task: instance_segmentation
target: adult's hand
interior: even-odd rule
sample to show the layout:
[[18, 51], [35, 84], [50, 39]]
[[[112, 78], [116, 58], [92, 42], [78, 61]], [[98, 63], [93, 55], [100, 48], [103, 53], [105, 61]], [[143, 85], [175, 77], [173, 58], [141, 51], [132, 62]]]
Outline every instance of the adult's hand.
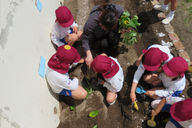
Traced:
[[90, 50], [89, 50], [85, 53], [87, 53], [87, 55], [85, 59], [85, 61], [88, 67], [90, 68], [91, 66], [91, 64], [93, 60], [92, 54]]

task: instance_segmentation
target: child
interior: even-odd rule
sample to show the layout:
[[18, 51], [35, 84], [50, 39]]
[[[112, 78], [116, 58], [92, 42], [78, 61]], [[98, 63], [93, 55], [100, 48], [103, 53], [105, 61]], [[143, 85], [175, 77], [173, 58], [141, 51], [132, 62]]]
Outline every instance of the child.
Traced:
[[116, 59], [112, 57], [108, 57], [107, 55], [103, 53], [103, 54], [96, 56], [92, 63], [91, 64], [92, 69], [96, 72], [101, 73], [105, 80], [104, 84], [103, 86], [107, 88], [107, 94], [106, 99], [109, 105], [111, 105], [115, 103], [117, 96], [117, 92], [118, 92], [122, 89], [124, 78], [123, 71], [119, 63]]
[[164, 65], [162, 68], [164, 72], [159, 75], [159, 79], [155, 80], [158, 81], [155, 83], [159, 83], [162, 82], [164, 87], [165, 88], [154, 88], [146, 92], [145, 94], [155, 99], [158, 98], [162, 97], [175, 96], [179, 96], [181, 94], [185, 87], [186, 83], [185, 75], [185, 71], [187, 71], [188, 67], [188, 65], [186, 61], [181, 57], [174, 57], [174, 58]]
[[69, 76], [68, 71], [70, 67], [73, 63], [77, 64], [78, 63], [83, 63], [84, 61], [84, 59], [80, 59], [80, 55], [79, 54], [75, 48], [69, 45], [66, 45], [58, 47], [57, 51], [50, 59], [48, 63], [48, 69], [46, 75], [47, 80], [53, 91], [54, 92], [60, 95], [71, 96], [75, 99], [79, 99], [79, 100], [83, 99], [87, 96], [87, 92], [85, 91], [83, 87], [79, 86], [79, 83], [78, 78], [74, 77], [76, 78], [70, 79]]
[[[182, 128], [180, 127], [188, 128], [192, 128], [192, 98], [186, 99], [187, 100], [181, 99], [177, 99], [180, 97], [174, 97], [178, 100], [171, 103], [168, 103], [171, 105], [170, 110], [167, 111], [170, 113], [171, 117], [167, 123], [165, 127], [166, 128]], [[164, 104], [169, 102], [170, 100], [170, 98], [163, 98], [158, 105], [158, 106], [155, 107], [151, 106], [156, 109], [152, 110], [152, 116], [154, 116], [158, 115], [158, 114], [161, 110], [163, 108]]]
[[165, 12], [169, 11], [168, 10], [168, 5], [170, 1], [171, 3], [171, 10], [165, 19], [163, 20], [162, 21], [163, 24], [167, 24], [171, 21], [173, 20], [175, 13], [175, 11], [177, 7], [177, 0], [165, 0], [164, 3], [164, 5], [156, 5], [155, 4], [154, 9], [159, 10]]
[[[155, 45], [151, 45], [147, 50], [143, 50], [143, 54], [141, 54], [141, 55], [136, 62], [136, 64], [138, 67], [134, 75], [134, 77], [131, 89], [130, 97], [133, 103], [134, 101], [135, 103], [136, 97], [135, 93], [137, 85], [140, 79], [144, 73], [145, 71], [144, 80], [148, 83], [153, 83], [158, 77], [157, 72], [154, 71], [156, 71], [160, 72], [161, 66], [171, 60], [173, 57], [168, 47], [159, 45], [157, 44], [153, 44]], [[147, 75], [146, 73], [147, 71]]]
[[53, 27], [53, 29], [51, 33], [51, 39], [54, 44], [58, 47], [65, 44], [68, 44], [72, 46], [74, 43], [74, 42], [79, 40], [81, 36], [82, 32], [80, 31], [78, 31], [78, 26], [75, 22], [73, 17], [69, 9], [65, 6], [62, 6], [55, 10], [56, 17], [56, 21]]

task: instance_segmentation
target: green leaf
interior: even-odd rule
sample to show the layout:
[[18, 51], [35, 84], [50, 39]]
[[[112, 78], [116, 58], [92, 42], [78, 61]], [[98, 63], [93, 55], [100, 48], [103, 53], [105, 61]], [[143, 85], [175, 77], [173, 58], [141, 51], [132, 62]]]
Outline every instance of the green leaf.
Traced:
[[73, 111], [75, 110], [75, 106], [70, 106], [70, 110]]
[[97, 124], [93, 126], [93, 128], [97, 128]]
[[91, 118], [98, 116], [99, 112], [98, 110], [94, 111], [93, 111], [89, 113], [89, 117], [93, 117]]

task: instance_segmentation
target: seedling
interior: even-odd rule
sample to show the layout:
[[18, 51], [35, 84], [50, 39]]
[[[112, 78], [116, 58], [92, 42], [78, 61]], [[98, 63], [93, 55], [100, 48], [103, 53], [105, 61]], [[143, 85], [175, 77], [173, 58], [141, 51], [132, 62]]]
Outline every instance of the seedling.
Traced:
[[86, 92], [87, 90], [87, 94], [86, 98], [91, 94], [93, 93], [93, 89], [91, 88], [85, 88]]
[[119, 20], [119, 32], [122, 32], [123, 39], [122, 42], [127, 44], [131, 44], [131, 45], [135, 43], [136, 42], [137, 42], [136, 38], [137, 34], [137, 27], [141, 25], [138, 21], [138, 16], [135, 15], [133, 18], [130, 18], [130, 13], [127, 11], [123, 12], [123, 13]]
[[89, 113], [89, 117], [93, 117], [91, 118], [98, 116], [99, 112], [100, 111], [96, 110], [94, 111], [93, 111]]
[[97, 128], [97, 124], [93, 126], [93, 128]]
[[73, 111], [75, 110], [75, 106], [70, 106], [70, 110]]

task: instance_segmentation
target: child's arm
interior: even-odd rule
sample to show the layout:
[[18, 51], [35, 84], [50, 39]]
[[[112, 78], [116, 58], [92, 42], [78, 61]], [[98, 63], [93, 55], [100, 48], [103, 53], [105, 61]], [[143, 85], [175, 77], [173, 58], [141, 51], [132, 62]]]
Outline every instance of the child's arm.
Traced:
[[153, 109], [152, 111], [152, 115], [151, 116], [153, 117], [159, 114], [159, 113], [162, 109], [166, 102], [166, 98], [163, 98], [158, 105], [157, 108]]
[[142, 60], [142, 58], [144, 54], [142, 53], [136, 61], [136, 66], [138, 67]]

